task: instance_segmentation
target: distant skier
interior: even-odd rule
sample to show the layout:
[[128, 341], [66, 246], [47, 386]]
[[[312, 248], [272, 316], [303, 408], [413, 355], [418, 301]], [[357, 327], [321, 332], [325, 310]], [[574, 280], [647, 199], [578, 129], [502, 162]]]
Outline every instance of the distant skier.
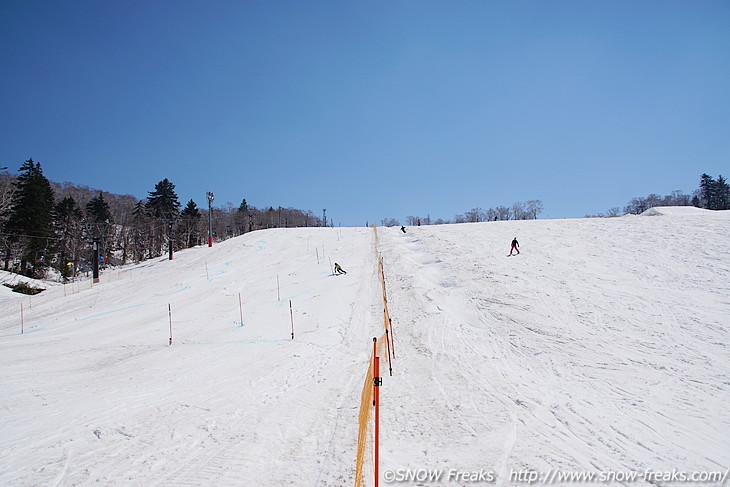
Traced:
[[346, 274], [346, 273], [338, 263], [335, 263], [334, 266], [335, 274], [339, 275], [340, 274]]
[[405, 226], [401, 226], [401, 231], [404, 233], [406, 233], [406, 229]]
[[513, 251], [516, 251], [518, 255], [520, 253], [519, 248], [519, 244], [516, 237], [515, 237], [511, 243], [510, 256], [512, 255]]

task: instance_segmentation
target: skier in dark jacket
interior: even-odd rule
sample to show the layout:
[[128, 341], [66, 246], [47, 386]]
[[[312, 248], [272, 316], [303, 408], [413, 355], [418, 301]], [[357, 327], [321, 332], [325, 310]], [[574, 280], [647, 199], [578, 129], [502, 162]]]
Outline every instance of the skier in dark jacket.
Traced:
[[519, 244], [516, 237], [515, 237], [511, 243], [510, 256], [512, 255], [513, 251], [516, 251], [518, 255], [520, 253], [519, 248]]
[[338, 263], [335, 263], [334, 266], [335, 274], [346, 274], [346, 273]]

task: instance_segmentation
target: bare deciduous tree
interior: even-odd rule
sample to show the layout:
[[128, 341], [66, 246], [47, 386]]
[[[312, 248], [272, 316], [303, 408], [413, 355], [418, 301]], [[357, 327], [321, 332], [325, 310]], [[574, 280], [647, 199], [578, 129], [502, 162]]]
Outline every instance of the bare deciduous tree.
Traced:
[[512, 218], [515, 220], [522, 220], [526, 219], [526, 214], [525, 205], [521, 202], [515, 202], [512, 206]]
[[504, 221], [505, 220], [509, 220], [511, 215], [511, 212], [509, 208], [504, 206], [498, 206], [494, 209], [497, 215], [497, 219], [500, 220]]
[[529, 215], [530, 219], [537, 219], [538, 215], [543, 211], [543, 205], [541, 200], [530, 200], [526, 202], [526, 210]]
[[473, 208], [464, 214], [465, 221], [473, 223], [478, 222], [482, 222], [486, 220], [486, 213], [480, 208]]

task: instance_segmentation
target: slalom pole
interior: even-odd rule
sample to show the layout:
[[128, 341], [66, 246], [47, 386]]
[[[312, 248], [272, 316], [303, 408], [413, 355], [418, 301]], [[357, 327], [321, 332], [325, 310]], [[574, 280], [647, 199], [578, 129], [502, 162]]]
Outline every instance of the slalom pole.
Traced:
[[294, 330], [293, 315], [292, 304], [291, 300], [289, 300], [290, 308], [291, 329], [291, 338], [293, 341], [294, 337]]
[[21, 334], [24, 334], [24, 320], [23, 305], [22, 300], [20, 304], [21, 306]]
[[391, 346], [392, 350], [393, 358], [395, 358], [394, 341], [394, 334], [392, 324], [392, 319], [389, 317], [388, 319], [390, 328], [390, 332]]
[[241, 294], [239, 291], [239, 302], [240, 318], [241, 328], [243, 325], [242, 306]]
[[168, 304], [169, 324], [170, 328], [169, 345], [173, 344], [172, 343], [173, 338], [172, 333], [172, 323], [171, 310], [171, 306], [172, 305]]
[[278, 273], [276, 277], [277, 279], [277, 301], [280, 301], [280, 289], [279, 278]]
[[[333, 268], [331, 258], [327, 258], [329, 259], [330, 269], [334, 269]], [[331, 275], [334, 275], [334, 270], [333, 270], [333, 274]]]
[[319, 266], [320, 261], [319, 263], [319, 257], [318, 248], [315, 248], [317, 257], [317, 263]]
[[385, 331], [386, 335], [386, 342], [388, 355], [389, 375], [392, 376], [392, 368], [390, 347], [389, 334], [387, 327]]

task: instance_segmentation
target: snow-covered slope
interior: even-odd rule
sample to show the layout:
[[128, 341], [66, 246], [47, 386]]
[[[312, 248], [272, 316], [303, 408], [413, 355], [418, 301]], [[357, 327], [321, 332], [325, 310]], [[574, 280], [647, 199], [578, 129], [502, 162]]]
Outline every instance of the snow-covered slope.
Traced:
[[[102, 275], [101, 283], [91, 286], [89, 281], [50, 289], [33, 298], [2, 298], [3, 317], [0, 323], [0, 485], [211, 485], [243, 485], [245, 479], [257, 479], [257, 485], [296, 485], [303, 479], [330, 485], [347, 484], [354, 464], [359, 397], [373, 329], [379, 321], [378, 287], [371, 228], [276, 230], [256, 232], [221, 244], [177, 253], [173, 261], [162, 259]], [[349, 274], [332, 278], [329, 263], [340, 260]], [[20, 299], [24, 303], [25, 335], [20, 335]], [[171, 313], [173, 344], [168, 346]], [[290, 339], [293, 316], [295, 339]]]
[[681, 216], [709, 216], [715, 212], [711, 210], [704, 209], [691, 206], [675, 206], [673, 207], [654, 207], [647, 210], [642, 213], [642, 216], [660, 216], [664, 215]]
[[[396, 326], [399, 348], [410, 352], [398, 361], [398, 373], [384, 390], [383, 422], [386, 426], [387, 468], [455, 468], [468, 471], [482, 468], [494, 471], [501, 486], [520, 472], [582, 472], [709, 471], [730, 469], [730, 250], [730, 212], [675, 217], [670, 209], [663, 218], [631, 217], [611, 219], [510, 222], [410, 229], [406, 236], [391, 231], [383, 241], [392, 298], [390, 312], [399, 319]], [[512, 237], [520, 240], [522, 254], [506, 258]]]
[[[409, 228], [405, 235], [396, 228], [378, 228], [395, 336], [393, 376], [385, 375], [381, 395], [381, 472], [385, 475], [421, 469], [493, 470], [496, 485], [519, 485], [514, 472], [578, 471], [582, 472], [715, 471], [730, 469], [730, 249], [730, 211], [683, 215], [668, 211], [657, 218], [638, 216], [604, 219], [501, 222]], [[103, 274], [101, 283], [54, 286], [34, 297], [0, 294], [0, 485], [344, 486], [353, 484], [360, 395], [373, 337], [382, 333], [382, 313], [372, 228], [337, 229], [284, 229], [255, 232], [217, 245], [177, 253], [173, 262], [162, 259]], [[523, 253], [508, 258], [509, 242], [517, 235]], [[344, 276], [330, 276], [335, 260], [349, 273]], [[473, 485], [468, 482], [442, 479], [439, 485]], [[170, 306], [174, 341], [169, 345]], [[22, 301], [25, 333], [20, 335]]]

